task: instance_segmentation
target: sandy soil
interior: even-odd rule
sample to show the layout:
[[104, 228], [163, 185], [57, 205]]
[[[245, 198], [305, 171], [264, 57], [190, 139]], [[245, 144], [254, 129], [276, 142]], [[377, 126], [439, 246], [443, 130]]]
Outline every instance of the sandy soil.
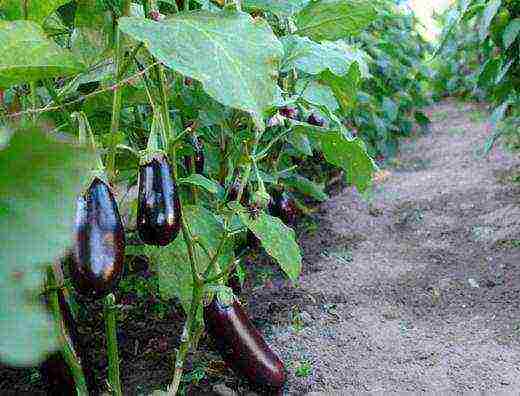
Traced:
[[401, 155], [390, 169], [391, 176], [376, 188], [371, 201], [367, 202], [349, 188], [320, 207], [318, 229], [300, 236], [305, 253], [305, 268], [299, 285], [291, 290], [267, 289], [255, 292], [250, 311], [254, 317], [274, 318], [268, 340], [288, 364], [290, 373], [286, 394], [349, 394], [361, 391], [392, 393], [438, 391], [442, 394], [476, 392], [518, 394], [520, 387], [520, 227], [519, 186], [515, 184], [519, 160], [497, 148], [486, 158], [478, 158], [477, 152], [489, 134], [480, 109], [474, 105], [446, 102], [430, 109], [429, 113], [434, 121], [430, 135], [403, 143]]

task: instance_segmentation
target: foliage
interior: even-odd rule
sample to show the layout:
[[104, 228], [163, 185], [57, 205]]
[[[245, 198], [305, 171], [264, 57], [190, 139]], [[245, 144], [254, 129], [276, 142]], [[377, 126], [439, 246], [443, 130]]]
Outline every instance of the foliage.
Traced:
[[[0, 122], [3, 127], [29, 122], [72, 141], [85, 138], [74, 122], [72, 114], [81, 110], [93, 128], [92, 142], [106, 168], [107, 178], [117, 191], [120, 208], [125, 208], [127, 233], [134, 237], [136, 197], [130, 193], [136, 184], [138, 164], [150, 154], [148, 142], [151, 129], [160, 132], [161, 147], [169, 156], [182, 202], [182, 233], [167, 247], [134, 246], [134, 252], [148, 257], [159, 274], [159, 290], [164, 297], [178, 297], [186, 312], [185, 336], [176, 356], [176, 368], [181, 367], [189, 345], [196, 345], [200, 307], [203, 300], [230, 291], [224, 284], [238, 261], [235, 252], [242, 237], [251, 232], [288, 277], [296, 281], [301, 270], [301, 254], [292, 229], [266, 211], [272, 195], [286, 190], [321, 202], [328, 198], [324, 190], [327, 172], [312, 178], [305, 166], [320, 158], [315, 168], [342, 170], [346, 182], [362, 192], [370, 191], [377, 158], [396, 155], [399, 137], [411, 135], [415, 122], [425, 129], [430, 121], [419, 109], [427, 103], [421, 86], [431, 73], [422, 63], [429, 47], [414, 30], [418, 20], [411, 14], [402, 14], [391, 0], [296, 0], [284, 2], [271, 0], [223, 1], [153, 1], [144, 0], [50, 1], [40, 6], [8, 0], [0, 3], [0, 47], [5, 55], [0, 62]], [[20, 210], [19, 226], [3, 239], [2, 251], [13, 265], [24, 261], [28, 271], [55, 258], [65, 247], [72, 215], [70, 206], [79, 166], [88, 175], [83, 158], [73, 146], [64, 150], [19, 131], [1, 154], [25, 171], [18, 176], [23, 183], [6, 183], [0, 192], [17, 200], [2, 198], [1, 216], [11, 221], [12, 209], [28, 200], [35, 210], [30, 220]], [[203, 174], [194, 174], [189, 163], [194, 153], [193, 134], [201, 140], [205, 157]], [[5, 248], [5, 244], [26, 234], [31, 229], [35, 254]], [[33, 346], [38, 353], [50, 348], [46, 339], [34, 338]], [[236, 198], [230, 199], [233, 183], [238, 180], [240, 185]], [[14, 323], [25, 312], [10, 307]], [[45, 176], [47, 171], [64, 178], [63, 184]], [[42, 167], [32, 166], [34, 154], [41, 154]], [[514, 38], [515, 26], [508, 30], [506, 44]], [[11, 166], [5, 180], [12, 180], [17, 170]], [[63, 205], [54, 205], [57, 194], [64, 194]], [[10, 270], [0, 274], [4, 284], [11, 275]], [[34, 361], [36, 356], [29, 353], [19, 360]], [[50, 218], [59, 219], [59, 226], [49, 227]], [[248, 191], [253, 198], [239, 206]], [[181, 381], [177, 368], [172, 386]], [[36, 288], [42, 277], [36, 276], [31, 286]], [[24, 145], [12, 145], [19, 139], [28, 139]], [[49, 150], [40, 153], [40, 143]]]
[[520, 100], [518, 89], [520, 85], [520, 4], [513, 0], [464, 0], [457, 3], [439, 18], [444, 24], [443, 38], [437, 52], [439, 58], [434, 87], [437, 96], [452, 94], [475, 97], [490, 102], [493, 112], [489, 120], [494, 129], [486, 144], [485, 151], [489, 151], [501, 136], [506, 136], [509, 141], [519, 134], [519, 115], [518, 111]]

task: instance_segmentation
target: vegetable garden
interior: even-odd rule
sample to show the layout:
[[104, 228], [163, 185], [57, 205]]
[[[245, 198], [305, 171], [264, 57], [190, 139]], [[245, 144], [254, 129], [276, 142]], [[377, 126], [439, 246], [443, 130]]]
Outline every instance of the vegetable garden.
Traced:
[[[424, 108], [446, 96], [476, 97], [492, 106], [490, 136], [481, 153], [488, 153], [502, 137], [510, 147], [518, 147], [518, 83], [520, 40], [520, 8], [514, 0], [462, 0], [438, 18], [445, 28], [438, 45], [429, 44], [418, 32], [419, 20], [392, 0], [235, 0], [50, 0], [45, 2], [2, 0], [0, 4], [0, 42], [4, 56], [0, 63], [0, 232], [2, 247], [0, 255], [0, 372], [11, 373], [4, 390], [21, 389], [55, 395], [125, 394], [204, 394], [212, 384], [201, 385], [200, 363], [208, 353], [219, 353], [223, 368], [213, 361], [203, 371], [217, 374], [230, 367], [241, 388], [270, 396], [294, 391], [287, 388], [287, 363], [274, 351], [247, 312], [250, 295], [272, 283], [266, 272], [297, 286], [304, 262], [296, 230], [329, 196], [348, 185], [369, 202], [381, 169], [400, 154], [400, 141], [430, 133], [431, 122]], [[163, 362], [169, 374], [138, 385], [127, 383], [122, 375], [129, 358]], [[175, 338], [175, 346], [165, 340], [165, 333]], [[23, 384], [14, 385], [20, 369]]]

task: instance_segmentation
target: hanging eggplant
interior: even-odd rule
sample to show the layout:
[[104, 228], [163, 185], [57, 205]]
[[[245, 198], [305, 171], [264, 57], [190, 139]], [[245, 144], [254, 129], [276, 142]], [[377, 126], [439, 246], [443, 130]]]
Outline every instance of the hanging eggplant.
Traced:
[[74, 260], [70, 260], [70, 271], [75, 288], [80, 294], [93, 298], [101, 298], [112, 292], [120, 280], [123, 270], [125, 243], [125, 236], [124, 229], [115, 199], [111, 190], [107, 183], [96, 176], [90, 184], [86, 192], [77, 199], [77, 208], [75, 224]]
[[137, 218], [137, 227], [139, 235], [143, 242], [149, 245], [162, 246], [166, 246], [174, 240], [179, 232], [181, 224], [181, 209], [177, 186], [173, 177], [170, 164], [165, 154], [159, 152], [143, 162], [139, 168], [139, 184]]

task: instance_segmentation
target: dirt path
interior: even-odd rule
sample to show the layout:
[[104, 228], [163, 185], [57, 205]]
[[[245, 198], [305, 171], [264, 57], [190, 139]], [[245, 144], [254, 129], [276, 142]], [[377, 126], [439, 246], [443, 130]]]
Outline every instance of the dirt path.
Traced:
[[288, 292], [281, 289], [270, 289], [258, 292], [250, 306], [255, 317], [290, 317], [291, 324], [273, 325], [269, 341], [291, 367], [287, 394], [301, 395], [309, 392], [341, 394], [363, 391], [405, 392], [436, 391], [451, 393], [482, 391], [519, 394], [520, 380], [520, 188], [511, 181], [520, 162], [496, 148], [487, 159], [476, 159], [475, 150], [482, 145], [487, 135], [483, 114], [476, 106], [447, 101], [429, 110], [434, 122], [431, 135], [403, 144], [402, 154], [388, 179], [377, 187], [370, 205], [349, 188], [320, 207], [319, 228], [301, 237], [307, 263], [299, 286]]

